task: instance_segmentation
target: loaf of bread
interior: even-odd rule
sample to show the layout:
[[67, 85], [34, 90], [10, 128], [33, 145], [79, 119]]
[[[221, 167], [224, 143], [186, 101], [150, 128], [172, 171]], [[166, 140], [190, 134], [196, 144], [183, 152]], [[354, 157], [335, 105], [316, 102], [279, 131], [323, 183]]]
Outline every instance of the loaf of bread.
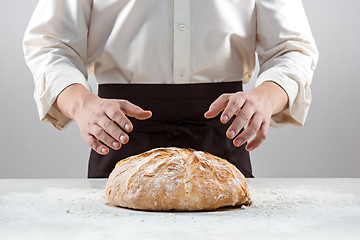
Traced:
[[138, 155], [127, 158], [118, 162], [110, 175], [106, 185], [106, 198], [113, 205], [135, 209], [159, 211], [186, 211], [213, 210], [224, 206], [247, 205], [251, 204], [247, 181], [241, 172], [233, 165], [225, 160], [208, 153], [191, 149], [173, 148], [159, 148], [148, 151]]

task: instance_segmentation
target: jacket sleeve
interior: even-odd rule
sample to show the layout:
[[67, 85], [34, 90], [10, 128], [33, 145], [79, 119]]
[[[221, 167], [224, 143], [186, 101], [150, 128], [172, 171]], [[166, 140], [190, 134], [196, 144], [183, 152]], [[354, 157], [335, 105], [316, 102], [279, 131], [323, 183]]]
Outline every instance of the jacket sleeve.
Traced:
[[32, 73], [35, 83], [35, 88], [34, 95], [39, 115], [41, 120], [50, 122], [54, 126], [59, 129], [63, 128], [71, 121], [52, 106], [60, 92], [68, 86], [77, 83], [84, 85], [90, 92], [91, 90], [87, 80], [87, 70], [86, 66], [87, 56], [87, 40], [92, 4], [92, 0], [40, 0], [35, 10], [25, 33], [23, 44], [23, 48], [26, 62]]
[[255, 84], [255, 87], [266, 81], [273, 81], [283, 88], [287, 94], [289, 99], [289, 107], [276, 115], [272, 116], [271, 126], [276, 127], [280, 127], [288, 123], [302, 126], [306, 119], [311, 101], [311, 91], [310, 86], [315, 68], [318, 60], [318, 52], [301, 0], [256, 0], [256, 6], [257, 28], [257, 51], [260, 67], [260, 72]]

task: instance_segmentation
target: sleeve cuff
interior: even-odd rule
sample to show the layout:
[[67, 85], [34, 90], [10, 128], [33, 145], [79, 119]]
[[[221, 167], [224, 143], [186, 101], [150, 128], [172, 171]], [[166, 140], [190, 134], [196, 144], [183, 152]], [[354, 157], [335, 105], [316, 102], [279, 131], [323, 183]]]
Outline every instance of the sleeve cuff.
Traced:
[[66, 127], [72, 120], [68, 118], [59, 111], [52, 106], [60, 93], [67, 87], [73, 84], [81, 84], [85, 87], [91, 92], [91, 89], [85, 77], [79, 70], [72, 68], [57, 68], [49, 71], [42, 76], [41, 82], [36, 88], [34, 93], [34, 97], [37, 105], [40, 120], [44, 121], [49, 122], [56, 128], [60, 130]]
[[285, 126], [283, 125], [291, 124], [301, 126], [303, 125], [307, 114], [307, 110], [303, 112], [302, 116], [296, 116], [294, 113], [294, 104], [296, 100], [298, 95], [299, 89], [298, 83], [294, 80], [290, 78], [279, 69], [268, 69], [259, 76], [255, 83], [255, 87], [256, 87], [267, 81], [271, 81], [276, 83], [285, 90], [288, 96], [289, 102], [289, 107], [278, 113], [272, 116], [270, 126], [278, 128]]

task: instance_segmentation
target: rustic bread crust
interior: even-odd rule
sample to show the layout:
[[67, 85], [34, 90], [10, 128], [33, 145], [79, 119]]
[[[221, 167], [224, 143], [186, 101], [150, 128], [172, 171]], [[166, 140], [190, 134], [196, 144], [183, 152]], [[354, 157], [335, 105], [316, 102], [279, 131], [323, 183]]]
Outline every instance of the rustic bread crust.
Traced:
[[250, 205], [251, 201], [246, 180], [242, 173], [233, 165], [227, 161], [206, 152], [198, 151], [191, 149], [172, 148], [159, 148], [148, 151], [138, 155], [127, 158], [118, 162], [110, 175], [106, 185], [106, 197], [109, 202], [116, 206], [145, 210], [162, 211], [168, 211], [172, 210], [183, 211], [213, 210], [225, 206], [246, 205]]

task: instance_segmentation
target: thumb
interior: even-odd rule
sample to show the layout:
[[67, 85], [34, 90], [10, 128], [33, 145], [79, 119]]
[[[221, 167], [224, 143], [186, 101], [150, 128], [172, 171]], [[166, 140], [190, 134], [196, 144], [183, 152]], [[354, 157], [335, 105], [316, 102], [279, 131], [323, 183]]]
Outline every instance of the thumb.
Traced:
[[138, 118], [136, 119], [142, 120], [150, 118], [152, 116], [152, 112], [148, 110], [144, 110], [138, 106], [128, 101], [126, 101], [121, 104], [121, 110], [127, 115], [131, 117]]
[[217, 116], [220, 112], [224, 110], [229, 100], [229, 96], [224, 94], [218, 98], [210, 105], [208, 110], [204, 115], [205, 118], [213, 118]]

